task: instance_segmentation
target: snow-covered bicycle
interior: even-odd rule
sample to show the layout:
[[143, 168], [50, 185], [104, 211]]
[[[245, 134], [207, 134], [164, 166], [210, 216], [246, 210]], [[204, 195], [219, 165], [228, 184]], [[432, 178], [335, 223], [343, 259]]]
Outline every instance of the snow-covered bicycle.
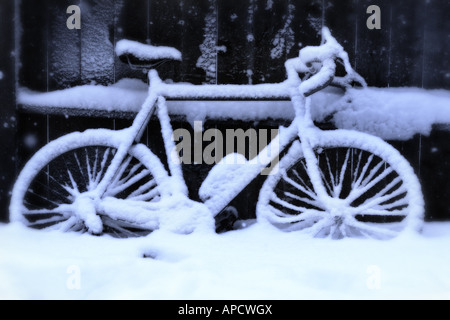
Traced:
[[[424, 208], [420, 184], [411, 166], [396, 149], [377, 137], [359, 132], [343, 130], [321, 130], [315, 126], [310, 114], [311, 101], [309, 96], [329, 85], [336, 85], [346, 88], [357, 82], [365, 87], [365, 82], [351, 67], [347, 54], [342, 47], [331, 35], [328, 29], [323, 28], [321, 46], [302, 48], [299, 57], [285, 61], [287, 80], [281, 83], [252, 85], [194, 85], [162, 82], [155, 70], [149, 70], [149, 95], [129, 128], [117, 131], [98, 129], [68, 134], [50, 143], [37, 152], [22, 170], [13, 189], [10, 210], [11, 221], [20, 221], [33, 228], [86, 232], [97, 234], [107, 233], [125, 237], [147, 233], [158, 228], [168, 228], [175, 231], [188, 233], [197, 228], [213, 226], [215, 218], [253, 179], [270, 166], [274, 167], [260, 191], [256, 214], [258, 222], [271, 224], [283, 230], [296, 230], [320, 237], [342, 238], [347, 236], [385, 238], [391, 238], [403, 231], [420, 229]], [[260, 99], [291, 98], [296, 117], [288, 127], [280, 127], [279, 134], [254, 158], [235, 165], [225, 165], [232, 155], [227, 156], [213, 168], [199, 190], [202, 203], [190, 200], [173, 138], [173, 133], [165, 99]], [[154, 47], [125, 40], [118, 43], [116, 52], [120, 55], [150, 62], [163, 59], [180, 59], [181, 55], [176, 49], [165, 47]], [[156, 112], [160, 121], [167, 160], [166, 166], [148, 147], [138, 143], [151, 117]], [[342, 63], [347, 74], [343, 77], [335, 76], [336, 62]]]

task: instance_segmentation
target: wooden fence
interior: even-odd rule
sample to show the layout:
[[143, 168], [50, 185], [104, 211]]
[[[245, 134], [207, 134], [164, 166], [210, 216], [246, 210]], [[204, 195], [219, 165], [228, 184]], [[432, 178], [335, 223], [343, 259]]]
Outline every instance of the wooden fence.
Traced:
[[[114, 55], [115, 42], [122, 39], [131, 39], [155, 45], [173, 46], [183, 53], [182, 63], [163, 65], [159, 70], [162, 77], [196, 84], [207, 83], [258, 83], [282, 81], [285, 76], [283, 63], [287, 58], [295, 57], [302, 46], [319, 44], [318, 30], [325, 24], [348, 52], [353, 66], [367, 81], [370, 86], [387, 87], [413, 87], [450, 89], [449, 50], [449, 21], [450, 1], [370, 0], [327, 1], [323, 0], [58, 0], [0, 1], [0, 69], [5, 77], [0, 82], [3, 110], [1, 114], [2, 172], [0, 187], [1, 220], [7, 220], [8, 193], [19, 169], [35, 151], [49, 141], [71, 131], [97, 127], [118, 128], [128, 125], [130, 120], [110, 114], [99, 116], [88, 114], [72, 117], [44, 112], [39, 114], [23, 111], [16, 103], [15, 88], [22, 87], [43, 92], [94, 83], [106, 85], [114, 83], [123, 78], [139, 78], [145, 80], [145, 73], [131, 69]], [[408, 141], [392, 141], [414, 166], [422, 181], [427, 202], [427, 218], [432, 219], [450, 219], [450, 211], [445, 199], [450, 190], [450, 184], [446, 178], [450, 172], [447, 143], [449, 135], [443, 126], [432, 131], [431, 137], [417, 136]], [[74, 4], [81, 7], [81, 29], [67, 29], [67, 6]], [[366, 23], [369, 16], [366, 11], [369, 6], [375, 4], [381, 8], [381, 29], [368, 29]], [[186, 174], [193, 177], [192, 194], [209, 168], [186, 168]], [[255, 186], [246, 191], [246, 205], [250, 212], [256, 200]], [[29, 137], [34, 137], [36, 143], [29, 143]]]

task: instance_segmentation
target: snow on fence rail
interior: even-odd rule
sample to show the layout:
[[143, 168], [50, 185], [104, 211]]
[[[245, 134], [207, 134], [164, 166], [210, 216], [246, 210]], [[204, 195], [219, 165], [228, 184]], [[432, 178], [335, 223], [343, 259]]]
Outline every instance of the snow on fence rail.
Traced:
[[[312, 95], [312, 115], [315, 120], [321, 122], [331, 120], [337, 128], [352, 129], [376, 135], [387, 140], [408, 140], [416, 134], [428, 135], [435, 124], [450, 124], [450, 90], [429, 90], [414, 88], [376, 88], [370, 87], [365, 89], [351, 89], [346, 92], [336, 88], [328, 88]], [[139, 110], [148, 93], [148, 85], [138, 79], [123, 79], [110, 86], [94, 85], [85, 85], [57, 91], [41, 93], [24, 88], [19, 89], [17, 102], [24, 111], [47, 113], [57, 113], [75, 115], [108, 115], [114, 117], [133, 117]], [[228, 101], [223, 100], [211, 101], [168, 101], [170, 114], [186, 116], [187, 121], [191, 123], [195, 120], [202, 120], [206, 118], [251, 121], [267, 119], [293, 119], [294, 112], [286, 96], [286, 100]]]

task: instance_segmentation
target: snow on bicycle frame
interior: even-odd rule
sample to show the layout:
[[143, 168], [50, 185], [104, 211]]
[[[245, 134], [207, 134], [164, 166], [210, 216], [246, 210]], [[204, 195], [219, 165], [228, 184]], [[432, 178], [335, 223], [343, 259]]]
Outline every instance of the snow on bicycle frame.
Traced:
[[[135, 140], [138, 141], [153, 112], [152, 108], [159, 108], [158, 116], [160, 117], [167, 155], [173, 155], [175, 148], [172, 142], [172, 130], [168, 121], [168, 113], [164, 98], [177, 99], [197, 99], [201, 98], [218, 99], [235, 99], [290, 98], [294, 103], [295, 109], [299, 110], [299, 116], [303, 119], [305, 112], [303, 98], [327, 86], [333, 82], [346, 85], [351, 81], [358, 80], [365, 85], [364, 81], [351, 68], [347, 55], [340, 44], [332, 37], [328, 29], [324, 27], [322, 45], [318, 47], [307, 47], [301, 50], [299, 57], [286, 61], [285, 65], [287, 78], [284, 82], [253, 85], [210, 85], [166, 84], [160, 79], [156, 70], [149, 70], [149, 95], [133, 124]], [[289, 131], [284, 129], [280, 137], [262, 151], [260, 156], [252, 160], [247, 167], [238, 169], [233, 175], [232, 172], [220, 173], [225, 176], [231, 174], [237, 179], [230, 179], [234, 185], [233, 189], [241, 190], [259, 173], [268, 166], [277, 154], [274, 150], [283, 150], [297, 133], [296, 125], [292, 125]], [[118, 41], [116, 49], [118, 55], [125, 55], [127, 60], [143, 60], [157, 65], [161, 59], [179, 60], [181, 54], [175, 49], [167, 47], [157, 47], [139, 44], [126, 40]], [[236, 195], [229, 192], [214, 192], [219, 196], [207, 202], [207, 206], [215, 215]], [[210, 176], [200, 190], [202, 198], [212, 198], [210, 191], [223, 189], [209, 181], [219, 181]], [[347, 75], [346, 79], [335, 79], [335, 61], [338, 57], [343, 60]], [[178, 181], [177, 185], [185, 185], [179, 164], [175, 161], [169, 161], [170, 170]], [[302, 82], [299, 73], [315, 75]], [[313, 126], [308, 110], [306, 114], [308, 125]], [[314, 68], [313, 63], [320, 63], [318, 73]], [[140, 134], [136, 129], [141, 128]]]
[[[405, 228], [413, 230], [419, 229], [423, 213], [423, 203], [419, 183], [411, 167], [398, 152], [380, 139], [365, 134], [342, 130], [324, 132], [315, 127], [310, 115], [310, 95], [331, 84], [348, 88], [353, 81], [365, 86], [364, 80], [352, 69], [346, 52], [332, 36], [327, 28], [322, 29], [323, 42], [320, 46], [302, 48], [299, 57], [285, 61], [287, 80], [281, 83], [250, 85], [207, 85], [167, 84], [162, 81], [155, 70], [150, 70], [148, 96], [130, 128], [115, 132], [107, 130], [91, 130], [84, 133], [70, 134], [51, 143], [38, 152], [23, 169], [13, 191], [11, 207], [11, 218], [38, 227], [26, 216], [49, 215], [44, 221], [52, 227], [61, 225], [63, 230], [87, 231], [97, 234], [111, 230], [120, 235], [132, 235], [137, 228], [152, 230], [160, 227], [184, 233], [200, 228], [213, 228], [213, 217], [219, 213], [257, 176], [275, 160], [273, 172], [266, 180], [260, 193], [256, 215], [261, 224], [268, 222], [283, 230], [305, 230], [315, 236], [329, 236], [335, 238], [353, 235], [383, 238], [395, 236]], [[278, 136], [255, 157], [241, 165], [226, 167], [221, 161], [212, 169], [200, 188], [199, 194], [204, 204], [187, 199], [187, 188], [177, 156], [165, 98], [176, 99], [234, 99], [289, 98], [297, 115], [289, 127], [281, 127]], [[82, 191], [68, 168], [67, 182], [54, 185], [69, 195], [64, 203], [55, 206], [56, 200], [52, 199], [51, 209], [31, 209], [25, 200], [32, 198], [34, 178], [47, 166], [48, 159], [56, 163], [66, 153], [73, 152], [74, 164], [82, 171], [78, 153], [73, 148], [81, 148], [86, 155], [84, 186]], [[162, 59], [181, 59], [181, 54], [173, 48], [147, 46], [124, 40], [117, 44], [116, 52], [129, 61], [133, 59], [155, 63]], [[168, 173], [153, 152], [138, 143], [151, 117], [156, 111], [160, 122], [169, 169]], [[343, 63], [346, 73], [344, 78], [335, 77], [337, 59]], [[279, 161], [278, 156], [285, 148], [288, 154]], [[298, 74], [304, 74], [303, 81]], [[330, 158], [336, 162], [332, 166]]]

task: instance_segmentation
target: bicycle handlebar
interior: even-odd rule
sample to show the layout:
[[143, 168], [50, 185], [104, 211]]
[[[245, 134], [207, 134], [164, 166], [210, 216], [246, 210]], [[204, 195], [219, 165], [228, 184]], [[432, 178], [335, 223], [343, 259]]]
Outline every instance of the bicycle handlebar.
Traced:
[[[298, 78], [298, 72], [312, 76], [306, 78], [300, 83], [299, 88], [300, 92], [306, 97], [330, 85], [341, 86], [339, 87], [348, 88], [352, 82], [360, 83], [363, 87], [367, 86], [365, 81], [351, 66], [348, 55], [343, 48], [331, 34], [328, 28], [324, 27], [322, 30], [322, 42], [320, 46], [309, 46], [300, 50], [299, 57], [286, 61], [285, 65], [288, 79], [293, 79]], [[335, 77], [336, 59], [342, 60], [347, 75], [343, 77]], [[320, 69], [316, 71], [314, 63], [320, 63]]]

